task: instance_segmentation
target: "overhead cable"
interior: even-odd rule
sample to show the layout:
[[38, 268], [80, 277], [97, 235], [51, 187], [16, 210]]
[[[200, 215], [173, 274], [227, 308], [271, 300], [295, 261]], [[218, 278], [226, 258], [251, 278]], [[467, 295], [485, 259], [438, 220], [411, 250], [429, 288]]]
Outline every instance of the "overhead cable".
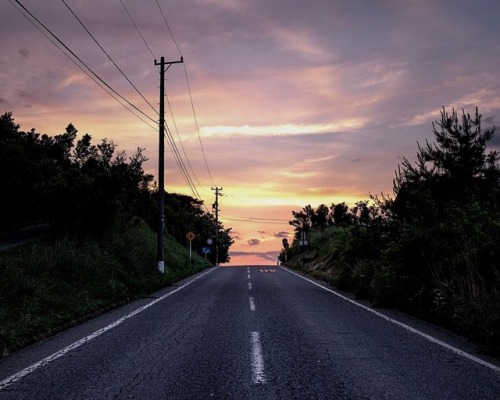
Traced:
[[164, 21], [167, 27], [174, 42], [175, 46], [176, 46], [180, 56], [182, 56], [181, 50], [180, 49], [175, 38], [171, 29], [168, 23], [165, 15], [158, 1], [159, 0], [156, 0], [156, 2], [160, 11]]
[[288, 220], [282, 219], [268, 219], [264, 218], [244, 217], [229, 217], [221, 215], [220, 214], [220, 218], [225, 220], [241, 222], [259, 223], [274, 224], [281, 225], [285, 222], [289, 222]]
[[[136, 106], [120, 94], [107, 83], [99, 76], [84, 62], [56, 35], [49, 29], [38, 19], [18, 0], [13, 0], [25, 11], [57, 41], [59, 43], [74, 57], [98, 80], [116, 95], [128, 104], [145, 117], [151, 121], [156, 124], [157, 122], [146, 114]], [[85, 71], [84, 71], [87, 75], [89, 74]]]
[[153, 111], [157, 113], [157, 111], [138, 89], [125, 74], [108, 53], [102, 46], [80, 19], [72, 9], [68, 5], [65, 0], [61, 0], [68, 9], [94, 41], [102, 51], [108, 58], [118, 70], [122, 75], [142, 98], [150, 107]]
[[[70, 49], [54, 34], [40, 21], [18, 0], [9, 0], [12, 5], [33, 25], [57, 48], [70, 60], [84, 73], [112, 97], [121, 105], [144, 123], [154, 129], [156, 128], [140, 116], [126, 105], [127, 104], [132, 107], [149, 120], [156, 124], [158, 123], [143, 112], [121, 95], [105, 82], [96, 74]], [[80, 65], [75, 61], [75, 57], [81, 63]], [[40, 26], [44, 28], [46, 32], [41, 29]], [[123, 103], [122, 103], [123, 100], [126, 104]], [[51, 35], [50, 37], [47, 32]], [[73, 59], [70, 54], [74, 57]]]
[[202, 186], [199, 181], [192, 167], [188, 157], [185, 150], [183, 143], [181, 139], [177, 125], [175, 121], [175, 120], [173, 112], [168, 96], [166, 96], [167, 103], [175, 130], [185, 158], [188, 164], [190, 170], [199, 186], [201, 187]]
[[135, 22], [125, 5], [122, 0], [120, 0], [120, 2], [122, 5], [125, 11], [129, 17], [133, 24], [143, 41], [146, 46], [154, 59], [156, 59], [156, 57], [152, 51], [150, 47], [143, 36]]
[[190, 100], [196, 127], [196, 129], [202, 153], [207, 171], [209, 176], [213, 186], [214, 184], [215, 186], [214, 182], [206, 157], [203, 145], [201, 138], [200, 131], [197, 119], [192, 96], [189, 81], [186, 67], [184, 64], [184, 69]]
[[[169, 129], [167, 129], [167, 138], [169, 134], [169, 146], [183, 175], [191, 190], [199, 200], [201, 200], [197, 190], [191, 178], [174, 140]], [[202, 187], [192, 167], [186, 152], [180, 136], [170, 102], [167, 95], [166, 97], [167, 103], [169, 108], [171, 117], [174, 125], [179, 142], [181, 145], [184, 156], [189, 166], [189, 168], [199, 186]], [[128, 10], [122, 0], [120, 0], [121, 3], [141, 38], [155, 60], [157, 60], [151, 49]], [[166, 24], [171, 33], [171, 30], [158, 2], [157, 3]], [[175, 44], [180, 53], [177, 43], [172, 35]]]
[[[207, 170], [210, 180], [215, 187], [215, 184], [209, 167], [201, 138], [199, 126], [197, 119], [193, 100], [186, 67], [184, 62], [183, 64], [186, 81], [190, 99], [193, 115], [195, 121], [196, 129], [200, 145], [201, 150], [204, 160], [205, 166]], [[182, 53], [178, 44], [175, 38], [161, 6], [158, 0], [156, 2], [166, 25], [169, 32], [181, 57]]]

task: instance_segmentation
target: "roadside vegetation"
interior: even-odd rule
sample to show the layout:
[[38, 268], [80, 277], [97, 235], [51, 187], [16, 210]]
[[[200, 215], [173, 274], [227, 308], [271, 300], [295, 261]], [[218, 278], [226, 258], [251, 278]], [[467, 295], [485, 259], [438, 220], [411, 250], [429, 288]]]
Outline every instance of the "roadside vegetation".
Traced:
[[[292, 211], [295, 236], [290, 246], [286, 239], [280, 258], [282, 263], [327, 280], [339, 288], [353, 291], [357, 297], [371, 300], [375, 306], [396, 308], [453, 330], [477, 342], [484, 351], [500, 357], [500, 180], [499, 155], [497, 151], [486, 151], [494, 136], [494, 128], [482, 130], [480, 113], [458, 115], [454, 109], [450, 114], [443, 109], [440, 120], [432, 126], [436, 142], [419, 145], [415, 163], [405, 158], [396, 173], [394, 181], [394, 198], [387, 196], [373, 196], [349, 208], [345, 203], [314, 207], [306, 206], [301, 211]], [[301, 232], [305, 232], [308, 244], [301, 243]]]
[[[219, 262], [229, 262], [228, 249], [233, 242], [229, 231], [208, 212], [204, 212], [202, 201], [184, 195], [165, 193], [166, 239], [165, 261], [166, 271], [164, 275], [158, 273], [156, 268], [157, 188], [152, 176], [143, 172], [143, 164], [146, 160], [140, 147], [130, 158], [123, 152], [116, 152], [116, 144], [106, 139], [94, 146], [90, 134], [85, 134], [77, 142], [77, 129], [70, 123], [63, 134], [52, 137], [35, 131], [25, 132], [15, 123], [11, 113], [6, 113], [0, 117], [0, 181], [3, 185], [0, 200], [0, 234], [6, 238], [11, 232], [27, 227], [38, 225], [46, 226], [43, 236], [30, 243], [0, 252], [0, 356], [56, 331], [115, 306], [145, 295], [210, 266], [213, 262], [213, 253], [206, 260], [202, 252], [209, 238], [213, 238], [218, 229], [219, 245]], [[192, 243], [193, 257], [190, 263], [186, 235], [189, 231], [197, 235]]]
[[17, 247], [0, 254], [0, 285], [0, 350], [2, 355], [117, 306], [149, 294], [176, 281], [209, 267], [210, 263], [195, 253], [190, 264], [188, 251], [170, 236], [166, 236], [166, 272], [163, 276], [156, 271], [156, 234], [143, 221], [122, 235], [113, 237], [106, 241], [99, 241], [93, 238], [60, 237], [54, 240], [38, 240], [30, 244]]

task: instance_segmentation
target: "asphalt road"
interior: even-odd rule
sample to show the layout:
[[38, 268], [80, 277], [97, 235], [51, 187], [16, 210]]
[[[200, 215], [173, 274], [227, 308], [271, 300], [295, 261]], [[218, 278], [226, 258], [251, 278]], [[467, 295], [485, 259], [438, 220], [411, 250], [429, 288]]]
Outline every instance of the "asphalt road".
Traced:
[[481, 361], [455, 347], [459, 341], [448, 346], [443, 340], [454, 340], [453, 336], [408, 318], [399, 323], [398, 313], [387, 316], [375, 313], [335, 294], [320, 283], [305, 279], [292, 271], [279, 267], [229, 267], [213, 268], [154, 295], [116, 310], [0, 360], [0, 399], [325, 399], [500, 399], [500, 368], [494, 360]]

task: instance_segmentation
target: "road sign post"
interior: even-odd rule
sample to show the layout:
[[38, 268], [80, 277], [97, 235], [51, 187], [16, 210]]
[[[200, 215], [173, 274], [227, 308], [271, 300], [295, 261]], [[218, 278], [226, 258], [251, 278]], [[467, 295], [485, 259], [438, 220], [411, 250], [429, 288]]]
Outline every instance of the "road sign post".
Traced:
[[206, 261], [207, 259], [208, 254], [212, 253], [211, 252], [211, 248], [209, 247], [203, 247], [202, 250], [203, 254], [204, 253]]
[[197, 236], [192, 232], [191, 231], [186, 234], [186, 238], [188, 239], [189, 243], [189, 253], [190, 265], [192, 261], [192, 240]]

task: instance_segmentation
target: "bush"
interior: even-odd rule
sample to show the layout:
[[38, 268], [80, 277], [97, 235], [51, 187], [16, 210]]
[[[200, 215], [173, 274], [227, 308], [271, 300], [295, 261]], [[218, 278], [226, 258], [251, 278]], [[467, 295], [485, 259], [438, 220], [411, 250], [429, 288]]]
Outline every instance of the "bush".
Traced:
[[210, 266], [203, 258], [193, 254], [193, 261], [190, 265], [188, 251], [166, 234], [166, 274], [162, 275], [156, 272], [156, 234], [144, 223], [140, 221], [122, 236], [115, 234], [102, 243], [93, 239], [59, 238], [53, 242], [41, 241], [0, 253], [0, 355], [33, 342], [40, 336], [47, 335], [115, 306], [148, 294], [177, 280]]

